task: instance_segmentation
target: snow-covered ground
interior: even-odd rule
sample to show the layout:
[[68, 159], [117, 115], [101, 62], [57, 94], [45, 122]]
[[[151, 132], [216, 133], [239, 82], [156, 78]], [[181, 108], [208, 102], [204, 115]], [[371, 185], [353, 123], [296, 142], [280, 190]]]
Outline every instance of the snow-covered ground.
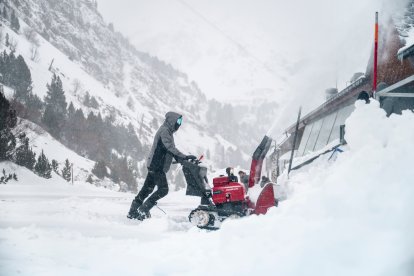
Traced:
[[[312, 164], [291, 174], [290, 178], [282, 177], [282, 184], [289, 197], [265, 216], [254, 216], [224, 223], [219, 231], [209, 232], [198, 230], [187, 222], [188, 211], [197, 205], [197, 199], [184, 196], [184, 191], [172, 193], [160, 202], [159, 206], [165, 210], [167, 215], [155, 208], [152, 219], [142, 223], [127, 220], [125, 216], [133, 195], [114, 192], [77, 182], [72, 186], [57, 177], [52, 181], [38, 178], [22, 168], [16, 169], [20, 180], [0, 186], [0, 270], [2, 275], [208, 275], [219, 274], [227, 275], [414, 275], [414, 193], [412, 161], [414, 150], [414, 113], [408, 112], [388, 118], [374, 100], [370, 105], [357, 103], [357, 108], [347, 121], [346, 139], [350, 145], [348, 150], [329, 161], [324, 155]], [[1, 163], [0, 167], [10, 171], [10, 163]]]

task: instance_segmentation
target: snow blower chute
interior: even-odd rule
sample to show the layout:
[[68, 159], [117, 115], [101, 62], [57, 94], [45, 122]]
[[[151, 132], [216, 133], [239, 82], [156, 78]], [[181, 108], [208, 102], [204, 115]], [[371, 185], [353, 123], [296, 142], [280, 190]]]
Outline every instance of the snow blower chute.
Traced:
[[190, 222], [202, 229], [218, 229], [222, 221], [228, 218], [237, 218], [253, 214], [265, 214], [269, 208], [278, 205], [274, 197], [273, 183], [267, 183], [261, 187], [258, 183], [260, 179], [263, 161], [271, 145], [271, 138], [265, 136], [255, 151], [252, 157], [249, 182], [249, 188], [247, 192], [244, 185], [235, 181], [231, 176], [221, 176], [213, 179], [213, 188], [208, 184], [207, 173], [207, 168], [202, 166], [200, 160], [184, 160], [180, 161], [187, 184], [186, 195], [201, 197], [201, 203], [196, 209], [192, 210], [189, 216]]

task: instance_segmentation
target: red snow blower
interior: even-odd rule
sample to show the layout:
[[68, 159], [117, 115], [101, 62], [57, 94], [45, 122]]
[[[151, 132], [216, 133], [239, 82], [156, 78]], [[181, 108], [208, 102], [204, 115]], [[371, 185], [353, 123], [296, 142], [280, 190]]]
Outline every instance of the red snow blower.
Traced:
[[234, 176], [221, 176], [213, 179], [213, 188], [208, 184], [207, 173], [207, 168], [202, 166], [200, 160], [180, 160], [187, 184], [186, 195], [201, 197], [201, 203], [196, 209], [192, 210], [189, 216], [189, 221], [199, 228], [212, 230], [218, 229], [223, 221], [228, 218], [237, 218], [253, 214], [265, 214], [270, 207], [277, 206], [277, 202], [274, 196], [273, 183], [267, 183], [262, 187], [258, 183], [260, 179], [263, 161], [270, 147], [272, 140], [267, 136], [265, 136], [253, 154], [250, 172], [249, 187], [247, 193], [244, 184], [235, 181]]

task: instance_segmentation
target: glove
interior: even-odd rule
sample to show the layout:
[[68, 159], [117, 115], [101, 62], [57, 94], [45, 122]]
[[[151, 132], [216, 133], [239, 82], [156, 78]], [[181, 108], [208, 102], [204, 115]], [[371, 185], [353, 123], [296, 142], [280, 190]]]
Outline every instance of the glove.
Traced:
[[198, 158], [196, 156], [192, 155], [186, 155], [185, 160], [195, 160]]

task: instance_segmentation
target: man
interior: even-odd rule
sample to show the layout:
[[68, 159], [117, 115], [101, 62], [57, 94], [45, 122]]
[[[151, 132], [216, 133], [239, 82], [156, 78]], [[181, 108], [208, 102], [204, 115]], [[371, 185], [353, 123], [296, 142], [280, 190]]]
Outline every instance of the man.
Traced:
[[[173, 133], [176, 132], [182, 123], [182, 115], [174, 112], [168, 112], [165, 116], [165, 120], [162, 126], [158, 130], [155, 136], [151, 151], [148, 157], [147, 162], [148, 173], [142, 189], [141, 190], [132, 202], [127, 218], [141, 220], [150, 217], [150, 209], [157, 204], [157, 200], [161, 199], [168, 194], [168, 183], [166, 178], [166, 174], [170, 167], [173, 157], [177, 160], [184, 159], [196, 159], [195, 155], [185, 155], [178, 150], [175, 146]], [[158, 189], [153, 193], [152, 193], [156, 185]]]
[[262, 176], [261, 178], [260, 187], [261, 187], [263, 188], [265, 184], [269, 183], [270, 182], [271, 182], [269, 178], [265, 176]]
[[239, 175], [240, 181], [243, 185], [244, 184], [246, 191], [248, 190], [249, 182], [249, 175], [248, 175], [243, 171], [239, 171], [238, 173]]
[[238, 182], [238, 178], [234, 175], [234, 169], [232, 167], [228, 167], [227, 169], [226, 167], [226, 173], [229, 178], [230, 182]]

